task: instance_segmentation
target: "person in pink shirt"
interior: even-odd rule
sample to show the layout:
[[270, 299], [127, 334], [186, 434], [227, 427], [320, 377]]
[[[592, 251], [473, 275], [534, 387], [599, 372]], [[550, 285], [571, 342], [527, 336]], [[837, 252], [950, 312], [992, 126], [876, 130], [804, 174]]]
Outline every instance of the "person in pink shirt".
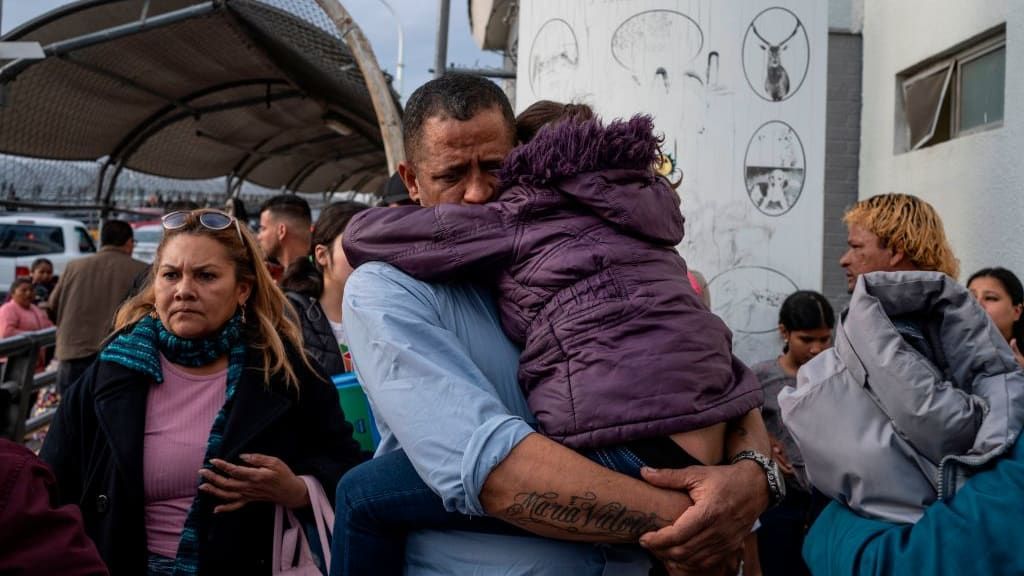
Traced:
[[45, 313], [33, 303], [34, 295], [32, 283], [29, 278], [18, 278], [12, 284], [10, 289], [11, 299], [0, 307], [0, 338], [8, 338], [26, 332], [34, 331], [49, 327], [53, 325]]
[[[10, 288], [10, 299], [0, 307], [0, 339], [7, 338], [23, 333], [39, 330], [53, 326], [53, 324], [45, 312], [34, 303], [35, 293], [31, 279], [27, 277], [15, 279]], [[44, 369], [47, 360], [45, 350], [41, 350], [36, 370], [40, 371]]]

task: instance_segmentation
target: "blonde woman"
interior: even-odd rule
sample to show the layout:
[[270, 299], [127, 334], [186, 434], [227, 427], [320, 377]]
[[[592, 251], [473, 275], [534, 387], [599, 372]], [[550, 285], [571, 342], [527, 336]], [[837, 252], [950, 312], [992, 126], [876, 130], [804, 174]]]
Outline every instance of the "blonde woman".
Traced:
[[41, 454], [54, 469], [63, 501], [80, 505], [87, 530], [113, 574], [269, 574], [275, 503], [297, 509], [308, 506], [309, 496], [300, 475], [313, 475], [330, 493], [342, 474], [359, 460], [359, 451], [340, 410], [334, 387], [316, 376], [303, 355], [299, 327], [284, 313], [285, 301], [259, 257], [252, 235], [231, 216], [214, 210], [169, 213], [163, 219], [165, 234], [157, 252], [148, 286], [117, 312], [116, 331], [95, 362], [64, 398]]

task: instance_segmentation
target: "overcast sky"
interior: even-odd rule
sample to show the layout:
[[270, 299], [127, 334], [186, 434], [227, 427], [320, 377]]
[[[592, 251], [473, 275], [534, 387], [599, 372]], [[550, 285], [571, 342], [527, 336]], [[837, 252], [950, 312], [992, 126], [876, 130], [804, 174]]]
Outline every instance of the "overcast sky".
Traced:
[[[398, 14], [404, 33], [404, 77], [402, 90], [403, 102], [414, 89], [433, 77], [428, 71], [434, 66], [439, 0], [388, 0]], [[380, 0], [348, 0], [343, 2], [372, 44], [380, 67], [394, 75], [396, 71], [398, 35], [396, 21]], [[476, 46], [468, 28], [468, 0], [451, 0], [451, 12], [448, 47], [448, 62], [461, 67], [497, 67], [501, 65], [501, 57], [497, 54], [480, 51]], [[2, 4], [2, 19], [0, 30], [4, 33], [27, 21], [62, 5], [72, 3], [65, 0], [0, 0]], [[288, 0], [314, 4], [316, 0]]]

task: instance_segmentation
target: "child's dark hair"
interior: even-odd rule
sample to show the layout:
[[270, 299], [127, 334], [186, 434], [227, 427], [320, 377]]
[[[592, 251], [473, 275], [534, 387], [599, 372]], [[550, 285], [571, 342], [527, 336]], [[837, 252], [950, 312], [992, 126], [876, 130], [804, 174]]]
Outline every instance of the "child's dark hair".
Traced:
[[280, 283], [281, 290], [294, 292], [314, 298], [319, 298], [323, 291], [323, 271], [315, 259], [315, 249], [318, 244], [326, 246], [328, 253], [333, 255], [333, 241], [343, 232], [354, 215], [370, 207], [358, 202], [345, 201], [331, 204], [324, 208], [313, 227], [309, 257], [297, 259], [288, 267]]
[[[577, 103], [571, 103], [565, 104], [548, 100], [539, 100], [530, 106], [516, 117], [516, 135], [518, 144], [524, 144], [530, 142], [543, 127], [547, 125], [565, 121], [584, 122], [598, 117], [591, 107], [585, 104]], [[658, 136], [658, 154], [659, 160], [664, 157], [661, 147], [663, 136]], [[678, 181], [665, 180], [674, 188], [678, 188], [682, 181], [681, 177]]]
[[22, 285], [29, 285], [31, 288], [32, 282], [28, 277], [17, 277], [12, 283], [9, 290], [9, 294], [13, 296], [17, 288]]
[[[1012, 306], [1024, 305], [1024, 287], [1018, 277], [1010, 270], [1000, 267], [990, 267], [979, 270], [971, 275], [967, 283], [968, 287], [976, 278], [993, 278], [1001, 284], [1009, 296]], [[1011, 330], [1011, 338], [1016, 339], [1019, 347], [1024, 345], [1024, 313], [1014, 324]]]
[[574, 103], [564, 104], [548, 100], [540, 100], [530, 106], [516, 117], [516, 133], [517, 139], [520, 144], [529, 142], [543, 126], [554, 122], [568, 120], [581, 122], [592, 119], [596, 116], [592, 109], [587, 105]]
[[53, 271], [53, 262], [46, 258], [36, 258], [31, 264], [30, 268], [30, 272], [34, 272], [41, 266], [48, 264]]
[[[826, 298], [816, 291], [800, 290], [789, 295], [782, 304], [779, 314], [779, 323], [785, 330], [790, 331], [816, 330], [822, 328], [833, 329], [835, 324], [835, 315], [832, 307]], [[788, 352], [788, 344], [783, 350]]]

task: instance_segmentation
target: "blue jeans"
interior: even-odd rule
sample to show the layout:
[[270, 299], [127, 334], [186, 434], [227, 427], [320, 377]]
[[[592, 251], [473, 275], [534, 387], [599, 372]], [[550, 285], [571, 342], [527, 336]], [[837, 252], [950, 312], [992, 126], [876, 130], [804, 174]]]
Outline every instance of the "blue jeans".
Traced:
[[[336, 515], [333, 536], [330, 576], [399, 575], [403, 573], [405, 536], [409, 531], [425, 528], [509, 534], [526, 534], [521, 530], [503, 521], [488, 517], [473, 517], [445, 510], [441, 500], [422, 480], [403, 451], [395, 451], [363, 463], [347, 472], [338, 484], [336, 494]], [[700, 464], [666, 437], [619, 446], [582, 451], [583, 455], [608, 468], [638, 478], [644, 465], [677, 468]]]

